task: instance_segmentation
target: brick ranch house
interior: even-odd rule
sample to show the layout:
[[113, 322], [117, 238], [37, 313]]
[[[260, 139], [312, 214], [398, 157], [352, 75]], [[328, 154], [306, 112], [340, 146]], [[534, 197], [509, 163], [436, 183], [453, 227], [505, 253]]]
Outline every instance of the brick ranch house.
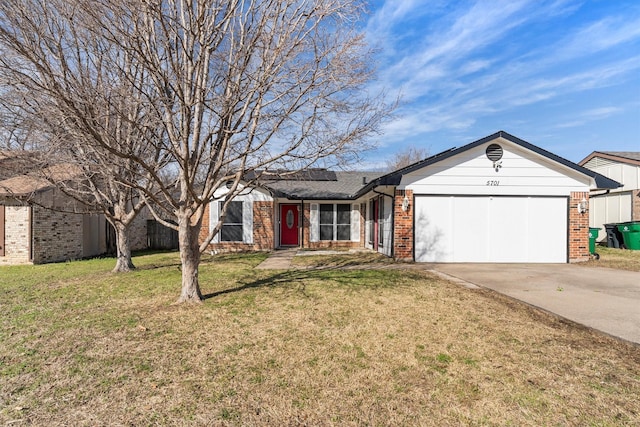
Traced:
[[[615, 189], [621, 186], [618, 182], [578, 165], [504, 132], [500, 131], [462, 147], [446, 151], [390, 173], [338, 172], [316, 169], [281, 179], [264, 178], [258, 185], [248, 188], [231, 202], [224, 224], [209, 246], [210, 251], [265, 250], [287, 247], [312, 248], [368, 248], [397, 259], [421, 262], [507, 262], [564, 263], [588, 260], [589, 197], [590, 191]], [[217, 222], [219, 207], [227, 190], [221, 187], [210, 205], [201, 237], [202, 241]]]
[[[33, 264], [71, 260], [101, 255], [109, 251], [110, 247], [115, 244], [112, 228], [103, 215], [84, 213], [69, 213], [73, 210], [82, 211], [82, 206], [76, 206], [76, 202], [58, 190], [44, 179], [26, 175], [13, 175], [8, 172], [16, 169], [7, 165], [19, 161], [9, 153], [0, 151], [0, 265]], [[134, 250], [147, 248], [146, 221], [140, 214], [132, 226], [131, 241]], [[52, 170], [50, 175], [66, 172]], [[28, 169], [28, 159], [24, 165]]]

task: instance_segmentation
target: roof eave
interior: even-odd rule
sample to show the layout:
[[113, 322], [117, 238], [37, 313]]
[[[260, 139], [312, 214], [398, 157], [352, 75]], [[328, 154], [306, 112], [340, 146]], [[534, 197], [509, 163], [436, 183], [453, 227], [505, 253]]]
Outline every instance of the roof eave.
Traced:
[[604, 159], [632, 165], [636, 166], [640, 166], [640, 160], [633, 159], [613, 154], [596, 151], [594, 151], [578, 163], [581, 166], [583, 166], [591, 160], [596, 157], [600, 157]]

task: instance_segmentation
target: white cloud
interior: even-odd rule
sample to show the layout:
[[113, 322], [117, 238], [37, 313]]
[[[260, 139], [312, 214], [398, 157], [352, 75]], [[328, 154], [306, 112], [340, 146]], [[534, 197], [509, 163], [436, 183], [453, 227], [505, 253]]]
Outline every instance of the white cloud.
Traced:
[[557, 125], [556, 124], [556, 128], [568, 128], [579, 127], [596, 120], [601, 120], [617, 114], [625, 110], [620, 107], [601, 107], [584, 111], [572, 117], [575, 120], [563, 122]]
[[616, 46], [620, 44], [634, 40], [640, 37], [640, 16], [618, 16], [614, 17], [606, 17], [601, 20], [591, 23], [583, 28], [570, 35], [561, 43], [564, 45], [557, 50], [556, 55], [566, 60], [585, 55], [590, 55]]
[[[640, 37], [640, 21], [633, 19], [624, 24], [616, 17], [605, 17], [589, 24], [563, 28], [557, 42], [547, 45], [538, 45], [526, 38], [520, 39], [520, 33], [537, 22], [572, 13], [579, 9], [580, 3], [569, 1], [544, 2], [534, 1], [477, 2], [469, 6], [457, 6], [434, 21], [425, 10], [429, 10], [421, 1], [388, 1], [370, 20], [369, 30], [377, 34], [393, 35], [389, 39], [401, 39], [404, 20], [426, 19], [423, 32], [408, 44], [397, 46], [386, 54], [379, 85], [386, 87], [392, 94], [402, 92], [404, 104], [397, 119], [386, 127], [388, 140], [398, 140], [420, 133], [426, 133], [444, 129], [462, 129], [473, 125], [484, 116], [561, 98], [573, 93], [616, 85], [630, 78], [640, 69], [640, 56], [615, 57], [590, 61], [590, 55], [608, 50], [622, 43], [637, 41]], [[567, 63], [578, 57], [587, 57], [579, 64]], [[438, 3], [438, 12], [446, 10]], [[407, 27], [406, 32], [413, 33], [413, 29]]]

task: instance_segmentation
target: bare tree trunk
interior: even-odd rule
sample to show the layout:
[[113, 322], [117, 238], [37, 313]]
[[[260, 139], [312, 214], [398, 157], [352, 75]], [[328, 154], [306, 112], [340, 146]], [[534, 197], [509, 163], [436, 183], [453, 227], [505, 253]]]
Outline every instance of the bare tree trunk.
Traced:
[[[204, 210], [209, 204], [223, 202], [217, 221], [203, 238], [205, 247], [220, 229], [230, 202], [247, 187], [251, 188], [266, 169], [287, 170], [290, 174], [317, 165], [341, 165], [355, 160], [381, 128], [390, 111], [384, 93], [370, 97], [367, 87], [375, 75], [374, 62], [358, 19], [364, 11], [366, 2], [349, 0], [200, 1], [167, 0], [144, 2], [133, 0], [72, 1], [4, 0], [0, 2], [0, 78], [26, 99], [24, 110], [39, 120], [47, 118], [45, 128], [64, 149], [71, 140], [72, 159], [89, 157], [85, 179], [74, 182], [82, 184], [102, 169], [101, 179], [89, 188], [79, 187], [105, 200], [108, 191], [99, 184], [113, 182], [135, 193], [107, 201], [108, 208], [141, 196], [178, 221], [183, 283], [179, 302], [196, 302], [202, 299], [198, 281], [199, 251], [198, 239]], [[119, 244], [118, 250], [125, 267], [130, 264]], [[124, 219], [126, 202], [116, 216]], [[157, 221], [167, 222], [154, 212]]]
[[116, 235], [117, 257], [116, 265], [112, 271], [116, 273], [123, 272], [127, 272], [136, 269], [131, 258], [131, 250], [127, 226], [117, 221], [114, 226]]
[[182, 277], [182, 285], [181, 294], [178, 303], [189, 302], [200, 302], [204, 299], [200, 290], [198, 278], [198, 269], [200, 261], [199, 238], [198, 239], [199, 228], [190, 224], [189, 218], [182, 217], [179, 223], [179, 246], [181, 259]]

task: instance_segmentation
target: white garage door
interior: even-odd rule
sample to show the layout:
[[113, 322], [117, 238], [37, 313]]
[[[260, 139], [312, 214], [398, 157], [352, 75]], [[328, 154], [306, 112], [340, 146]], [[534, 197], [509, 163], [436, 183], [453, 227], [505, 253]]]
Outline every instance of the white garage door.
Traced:
[[567, 198], [519, 197], [474, 197], [452, 196], [417, 196], [415, 202], [415, 259], [419, 262], [502, 262], [563, 263], [567, 262]]

